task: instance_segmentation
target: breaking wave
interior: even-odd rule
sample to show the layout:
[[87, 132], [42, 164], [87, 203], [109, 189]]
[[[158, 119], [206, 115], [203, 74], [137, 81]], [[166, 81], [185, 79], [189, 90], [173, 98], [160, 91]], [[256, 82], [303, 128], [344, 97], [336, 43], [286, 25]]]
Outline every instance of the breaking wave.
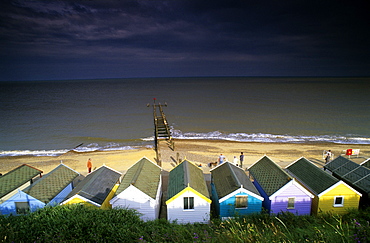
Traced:
[[106, 151], [127, 150], [131, 150], [140, 148], [145, 147], [149, 148], [153, 147], [152, 145], [138, 146], [131, 146], [114, 143], [110, 143], [102, 146], [96, 143], [91, 143], [85, 146], [80, 146], [77, 148], [71, 150], [67, 149], [55, 150], [20, 150], [4, 151], [0, 151], [0, 157], [11, 156], [59, 156], [71, 151], [78, 153], [82, 153], [102, 151]]
[[191, 139], [214, 140], [223, 140], [245, 142], [273, 143], [311, 143], [315, 142], [326, 143], [351, 144], [370, 144], [370, 138], [349, 135], [347, 136], [323, 135], [317, 136], [293, 135], [282, 135], [259, 133], [223, 133], [219, 131], [215, 131], [206, 133], [202, 133], [190, 132], [184, 133], [179, 130], [174, 130], [173, 128], [172, 133], [173, 138], [182, 139]]
[[[284, 135], [260, 133], [225, 133], [218, 131], [204, 133], [190, 132], [184, 132], [172, 128], [171, 131], [172, 137], [176, 139], [189, 139], [212, 140], [222, 140], [244, 142], [273, 143], [326, 143], [349, 144], [370, 144], [370, 138], [352, 135], [343, 136], [327, 135], [314, 136], [296, 135]], [[140, 138], [141, 143], [135, 143], [133, 139], [129, 143], [113, 143], [115, 142], [107, 143], [90, 143], [86, 145], [79, 146], [75, 149], [45, 150], [24, 150], [0, 151], [0, 157], [11, 156], [59, 156], [68, 152], [73, 151], [77, 153], [81, 153], [102, 151], [131, 150], [145, 147], [148, 148], [153, 148], [154, 137]]]

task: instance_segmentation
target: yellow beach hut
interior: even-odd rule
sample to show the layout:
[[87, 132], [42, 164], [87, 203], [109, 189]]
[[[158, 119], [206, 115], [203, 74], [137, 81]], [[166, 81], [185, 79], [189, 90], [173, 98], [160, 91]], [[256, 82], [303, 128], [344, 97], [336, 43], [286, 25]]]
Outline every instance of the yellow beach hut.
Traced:
[[335, 159], [329, 163], [324, 166], [324, 168], [330, 171], [334, 177], [345, 182], [360, 192], [362, 195], [360, 202], [360, 207], [365, 208], [370, 207], [370, 168], [360, 165], [344, 157], [340, 156]]
[[312, 201], [312, 208], [311, 213], [315, 215], [319, 213], [329, 212], [336, 214], [343, 214], [347, 213], [349, 209], [358, 209], [360, 199], [362, 195], [357, 191], [342, 181], [329, 174], [303, 157], [287, 166], [286, 170], [298, 180], [303, 186], [314, 194], [314, 197]]
[[110, 201], [114, 195], [119, 185], [119, 178], [121, 177], [121, 173], [108, 167], [103, 165], [85, 177], [69, 194], [66, 198], [61, 204], [76, 204], [81, 203], [92, 206], [98, 207], [103, 209], [107, 209], [111, 208]]

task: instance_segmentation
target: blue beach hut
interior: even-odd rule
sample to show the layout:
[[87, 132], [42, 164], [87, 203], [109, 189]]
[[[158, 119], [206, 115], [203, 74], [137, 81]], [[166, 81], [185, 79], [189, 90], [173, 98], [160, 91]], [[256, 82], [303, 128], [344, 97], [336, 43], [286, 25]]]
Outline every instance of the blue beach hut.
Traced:
[[225, 162], [211, 170], [212, 179], [211, 183], [212, 197], [212, 201], [216, 214], [220, 216], [222, 219], [256, 213], [261, 213], [263, 198], [248, 177], [243, 169], [228, 162]]
[[68, 194], [73, 188], [73, 180], [80, 174], [63, 164], [60, 165], [22, 191], [20, 190], [3, 204], [4, 214], [11, 214], [15, 215], [24, 214], [29, 212], [33, 212], [40, 208], [47, 206], [55, 206], [59, 204]]
[[0, 177], [0, 214], [9, 214], [11, 211], [8, 210], [22, 211], [24, 205], [21, 203], [17, 203], [8, 201], [20, 191], [24, 189], [33, 183], [37, 179], [41, 177], [42, 171], [31, 166], [24, 164], [9, 172]]

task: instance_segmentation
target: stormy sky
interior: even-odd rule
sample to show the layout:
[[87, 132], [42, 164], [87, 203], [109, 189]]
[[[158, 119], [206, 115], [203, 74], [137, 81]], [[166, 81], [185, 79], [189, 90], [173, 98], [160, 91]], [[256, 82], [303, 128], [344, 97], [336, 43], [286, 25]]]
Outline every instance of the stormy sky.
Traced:
[[370, 5], [368, 0], [325, 0], [315, 1], [297, 0], [291, 1], [207, 0], [59, 0], [0, 0], [0, 81], [13, 80], [47, 80], [109, 78], [207, 76], [370, 76]]

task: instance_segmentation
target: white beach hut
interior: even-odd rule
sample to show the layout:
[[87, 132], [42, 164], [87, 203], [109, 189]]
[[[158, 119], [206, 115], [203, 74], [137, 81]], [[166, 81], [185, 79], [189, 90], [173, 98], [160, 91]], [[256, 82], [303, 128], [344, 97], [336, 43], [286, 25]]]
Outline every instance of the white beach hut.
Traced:
[[166, 201], [167, 209], [167, 218], [171, 221], [176, 221], [179, 223], [208, 223], [210, 218], [210, 210], [211, 200], [202, 169], [196, 166], [192, 163], [186, 160], [185, 160], [170, 171], [169, 175], [168, 194], [168, 200]]
[[146, 220], [153, 220], [158, 218], [161, 205], [162, 188], [161, 167], [155, 164], [145, 157], [129, 168], [123, 177], [121, 183], [114, 196], [110, 201], [112, 208], [128, 208], [137, 210], [141, 215], [141, 219]]

